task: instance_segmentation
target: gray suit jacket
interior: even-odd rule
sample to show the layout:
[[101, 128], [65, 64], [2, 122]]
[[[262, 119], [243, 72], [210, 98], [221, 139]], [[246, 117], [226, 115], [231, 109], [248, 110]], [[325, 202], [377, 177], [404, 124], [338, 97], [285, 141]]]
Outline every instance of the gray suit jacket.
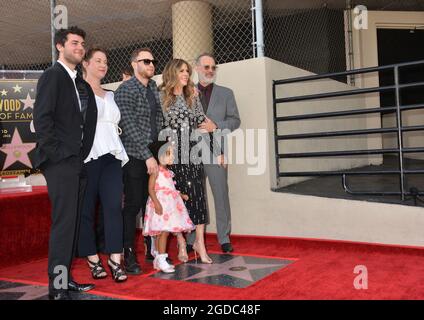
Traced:
[[[233, 131], [239, 128], [241, 122], [233, 91], [228, 88], [214, 84], [211, 95], [209, 104], [207, 109], [206, 116], [214, 122], [220, 130], [228, 130]], [[225, 142], [221, 139], [225, 139], [225, 135], [220, 139], [216, 137], [220, 141], [214, 140], [214, 144], [210, 142], [213, 138], [212, 134], [209, 134], [209, 140], [210, 147], [214, 154], [226, 153], [224, 149]], [[217, 152], [216, 148], [218, 143], [221, 149]], [[210, 161], [213, 161], [212, 157]]]
[[209, 118], [222, 130], [227, 129], [233, 131], [239, 128], [241, 122], [239, 114], [233, 91], [226, 87], [221, 86], [214, 84], [209, 104], [206, 115]]

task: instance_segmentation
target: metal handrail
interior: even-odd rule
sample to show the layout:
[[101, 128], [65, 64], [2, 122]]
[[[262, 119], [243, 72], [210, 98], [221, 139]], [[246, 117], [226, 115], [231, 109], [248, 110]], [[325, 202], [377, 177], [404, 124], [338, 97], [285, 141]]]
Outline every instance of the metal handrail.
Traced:
[[[366, 114], [373, 113], [385, 113], [389, 111], [396, 111], [398, 107], [395, 106], [391, 107], [383, 107], [385, 108], [378, 107], [374, 108], [360, 109], [340, 111], [331, 112], [317, 113], [302, 115], [297, 115], [278, 117], [275, 118], [277, 122], [284, 121], [291, 121], [312, 119], [319, 118], [336, 117], [345, 116]], [[415, 104], [411, 105], [401, 106], [401, 111], [421, 109], [424, 108], [424, 104]]]
[[[424, 170], [408, 170], [404, 168], [403, 154], [408, 153], [424, 153], [424, 148], [405, 148], [403, 144], [403, 133], [407, 132], [424, 130], [424, 125], [408, 126], [402, 126], [402, 112], [408, 110], [424, 109], [424, 104], [400, 105], [400, 89], [424, 86], [424, 81], [418, 82], [401, 84], [399, 80], [399, 68], [418, 65], [424, 65], [424, 60], [411, 62], [339, 72], [285, 79], [273, 81], [272, 93], [273, 97], [274, 135], [275, 155], [277, 179], [281, 177], [324, 176], [341, 176], [344, 190], [348, 193], [356, 195], [400, 195], [403, 201], [409, 195], [415, 196], [415, 201], [419, 195], [424, 195], [424, 193], [413, 188], [409, 191], [405, 191], [405, 174], [424, 174]], [[396, 154], [399, 159], [399, 168], [395, 170], [384, 170], [372, 171], [368, 170], [348, 171], [314, 171], [280, 172], [279, 159], [323, 157], [351, 156], [358, 155], [374, 155], [376, 154]], [[281, 98], [276, 98], [276, 86], [337, 77], [381, 71], [384, 70], [394, 70], [395, 85], [338, 91]], [[277, 116], [277, 104], [355, 95], [385, 91], [395, 91], [396, 105], [383, 108], [379, 107], [307, 114], [300, 114], [288, 116]], [[380, 128], [348, 130], [324, 132], [301, 133], [281, 135], [278, 134], [278, 123], [289, 121], [338, 117], [387, 112], [396, 112], [396, 126], [389, 128]], [[397, 133], [397, 148], [387, 148], [356, 150], [346, 150], [315, 152], [279, 153], [278, 142], [284, 140], [307, 139], [374, 134], [385, 134], [388, 133]], [[399, 175], [400, 191], [352, 191], [347, 184], [348, 175], [356, 176], [361, 175]]]
[[[393, 127], [391, 128], [384, 128], [366, 129], [346, 130], [342, 131], [326, 132], [306, 133], [300, 134], [282, 135], [278, 135], [277, 138], [279, 140], [290, 140], [294, 139], [315, 138], [332, 137], [352, 135], [376, 134], [381, 133], [389, 133], [398, 132], [398, 127]], [[406, 127], [400, 127], [403, 132], [419, 131], [424, 130], [424, 126], [408, 126]]]
[[400, 84], [395, 85], [380, 87], [365, 88], [359, 89], [347, 90], [331, 92], [319, 94], [313, 94], [309, 95], [297, 96], [285, 98], [276, 99], [276, 103], [293, 102], [311, 100], [316, 99], [337, 97], [353, 95], [357, 95], [361, 94], [378, 92], [387, 91], [406, 88], [413, 87], [424, 86], [424, 82], [418, 82], [414, 83]]
[[[338, 151], [334, 151], [312, 152], [288, 153], [283, 154], [279, 154], [279, 159], [298, 158], [321, 157], [343, 156], [366, 155], [375, 155], [382, 154], [399, 153], [399, 148], [389, 148], [387, 149], [368, 149], [358, 150]], [[413, 151], [416, 152], [424, 152], [424, 148], [421, 148], [421, 151]]]
[[[401, 170], [380, 170], [376, 171], [364, 170], [362, 171], [313, 171], [295, 172], [279, 173], [279, 177], [298, 177], [307, 176], [311, 177], [315, 176], [317, 177], [330, 176], [353, 175], [393, 175], [400, 174]], [[424, 174], [424, 170], [403, 170], [404, 174]]]
[[287, 79], [277, 80], [274, 81], [275, 86], [276, 85], [294, 83], [299, 82], [303, 82], [311, 80], [316, 80], [329, 78], [333, 78], [343, 76], [361, 74], [374, 72], [379, 71], [392, 69], [397, 66], [402, 67], [424, 64], [424, 60], [417, 60], [419, 61], [408, 62], [375, 67], [362, 68], [360, 69], [356, 69], [340, 72], [328, 73], [319, 75], [315, 75], [305, 76]]

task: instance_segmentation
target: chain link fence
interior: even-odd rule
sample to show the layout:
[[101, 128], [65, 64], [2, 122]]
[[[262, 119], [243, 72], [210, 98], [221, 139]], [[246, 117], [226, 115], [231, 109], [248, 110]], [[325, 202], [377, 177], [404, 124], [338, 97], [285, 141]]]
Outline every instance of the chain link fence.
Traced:
[[[158, 61], [157, 72], [161, 73], [166, 63], [179, 53], [174, 51], [176, 33], [173, 29], [186, 31], [185, 35], [179, 37], [178, 44], [182, 52], [193, 52], [197, 55], [205, 51], [213, 51], [219, 64], [253, 57], [253, 38], [251, 0], [216, 0], [200, 1], [206, 5], [207, 14], [198, 14], [191, 1], [184, 1], [179, 3], [169, 0], [160, 1], [156, 0], [92, 0], [88, 1], [74, 0], [57, 0], [56, 5], [66, 6], [68, 13], [68, 26], [77, 25], [87, 32], [86, 44], [100, 46], [108, 50], [109, 71], [104, 83], [120, 81], [122, 70], [129, 65], [130, 54], [138, 47], [150, 47]], [[51, 65], [50, 1], [25, 1], [18, 6], [15, 2], [5, 0], [6, 18], [4, 23], [9, 22], [1, 29], [2, 37], [0, 46], [4, 54], [0, 53], [0, 64], [4, 69], [43, 70]], [[210, 20], [210, 45], [202, 46], [204, 33], [199, 35], [199, 29], [203, 28], [208, 19]], [[13, 15], [17, 21], [29, 21], [25, 24], [10, 24]], [[173, 5], [178, 7], [173, 13]], [[8, 35], [11, 31], [16, 36]]]
[[324, 7], [317, 2], [313, 3], [307, 8], [295, 8], [297, 9], [278, 8], [277, 1], [267, 1], [264, 19], [264, 26], [265, 48], [266, 56], [285, 63], [291, 65], [316, 73], [326, 73], [346, 70], [345, 40], [344, 21], [344, 13], [343, 8], [332, 8]]
[[[265, 52], [267, 57], [319, 74], [324, 73], [347, 71], [346, 58], [346, 38], [345, 34], [346, 24], [344, 13], [349, 6], [349, 1], [342, 0], [338, 1], [298, 1], [298, 4], [289, 7], [279, 0], [267, 0], [264, 17]], [[369, 10], [404, 11], [424, 11], [424, 1], [418, 0], [355, 0], [350, 2], [351, 9], [358, 5], [364, 5]]]
[[[255, 57], [255, 28], [253, 14], [254, 0], [212, 0], [190, 1], [152, 0], [57, 0], [56, 5], [66, 6], [68, 17], [68, 25], [77, 25], [87, 31], [87, 45], [100, 45], [109, 51], [109, 70], [105, 83], [121, 81], [121, 71], [128, 65], [131, 52], [138, 47], [150, 47], [159, 62], [157, 72], [161, 73], [166, 63], [174, 56], [181, 56], [190, 60], [204, 51], [213, 51], [219, 63], [231, 62]], [[317, 73], [334, 72], [346, 70], [346, 52], [344, 11], [348, 2], [344, 0], [325, 1], [321, 0], [288, 1], [274, 0], [263, 0], [265, 56]], [[0, 69], [11, 70], [45, 70], [51, 63], [50, 0], [30, 0], [22, 1], [2, 0], [2, 18], [0, 22]], [[352, 0], [351, 7], [361, 4], [372, 10], [381, 10], [424, 11], [424, 0], [366, 0], [360, 1]]]

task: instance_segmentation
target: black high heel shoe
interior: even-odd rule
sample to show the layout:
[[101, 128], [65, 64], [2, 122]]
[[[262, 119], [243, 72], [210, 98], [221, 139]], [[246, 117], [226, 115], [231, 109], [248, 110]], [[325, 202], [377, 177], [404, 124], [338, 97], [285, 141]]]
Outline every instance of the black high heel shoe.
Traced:
[[[119, 263], [114, 262], [114, 261], [109, 258], [108, 261], [108, 265], [112, 274], [112, 276], [115, 282], [123, 282], [127, 280], [127, 276], [126, 273]], [[123, 276], [125, 276], [126, 277], [122, 279]]]
[[[91, 261], [87, 258], [88, 265], [90, 269], [93, 279], [100, 280], [98, 279], [103, 279], [107, 277], [107, 274], [105, 268], [104, 268], [100, 259], [98, 260], [100, 261], [96, 262]], [[105, 275], [100, 276], [103, 272]]]

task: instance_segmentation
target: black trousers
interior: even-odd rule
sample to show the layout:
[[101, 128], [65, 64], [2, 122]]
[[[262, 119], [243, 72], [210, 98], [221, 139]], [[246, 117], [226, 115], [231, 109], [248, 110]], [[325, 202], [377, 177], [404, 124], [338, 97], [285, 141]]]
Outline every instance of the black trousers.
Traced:
[[89, 162], [84, 165], [88, 176], [88, 181], [81, 214], [81, 222], [78, 245], [78, 255], [84, 257], [97, 254], [95, 227], [95, 210], [97, 201], [99, 198], [102, 208], [102, 214], [101, 216], [104, 235], [104, 248], [103, 252], [108, 254], [117, 253], [121, 253], [123, 249], [123, 235], [122, 203], [123, 187], [121, 161], [117, 159], [111, 154], [107, 154]]
[[142, 211], [144, 220], [145, 207], [147, 202], [148, 194], [148, 181], [149, 177], [145, 161], [137, 159], [129, 155], [129, 162], [123, 167], [124, 179], [124, 206], [123, 210], [124, 228], [124, 248], [135, 247], [136, 222], [136, 218], [141, 209]]
[[52, 294], [63, 289], [67, 289], [67, 283], [63, 283], [65, 272], [69, 281], [73, 257], [75, 256], [79, 229], [80, 213], [87, 180], [81, 156], [72, 156], [57, 163], [46, 162], [42, 165], [41, 169], [46, 179], [49, 197], [51, 204], [51, 219], [52, 221], [50, 233], [48, 260], [49, 290]]

